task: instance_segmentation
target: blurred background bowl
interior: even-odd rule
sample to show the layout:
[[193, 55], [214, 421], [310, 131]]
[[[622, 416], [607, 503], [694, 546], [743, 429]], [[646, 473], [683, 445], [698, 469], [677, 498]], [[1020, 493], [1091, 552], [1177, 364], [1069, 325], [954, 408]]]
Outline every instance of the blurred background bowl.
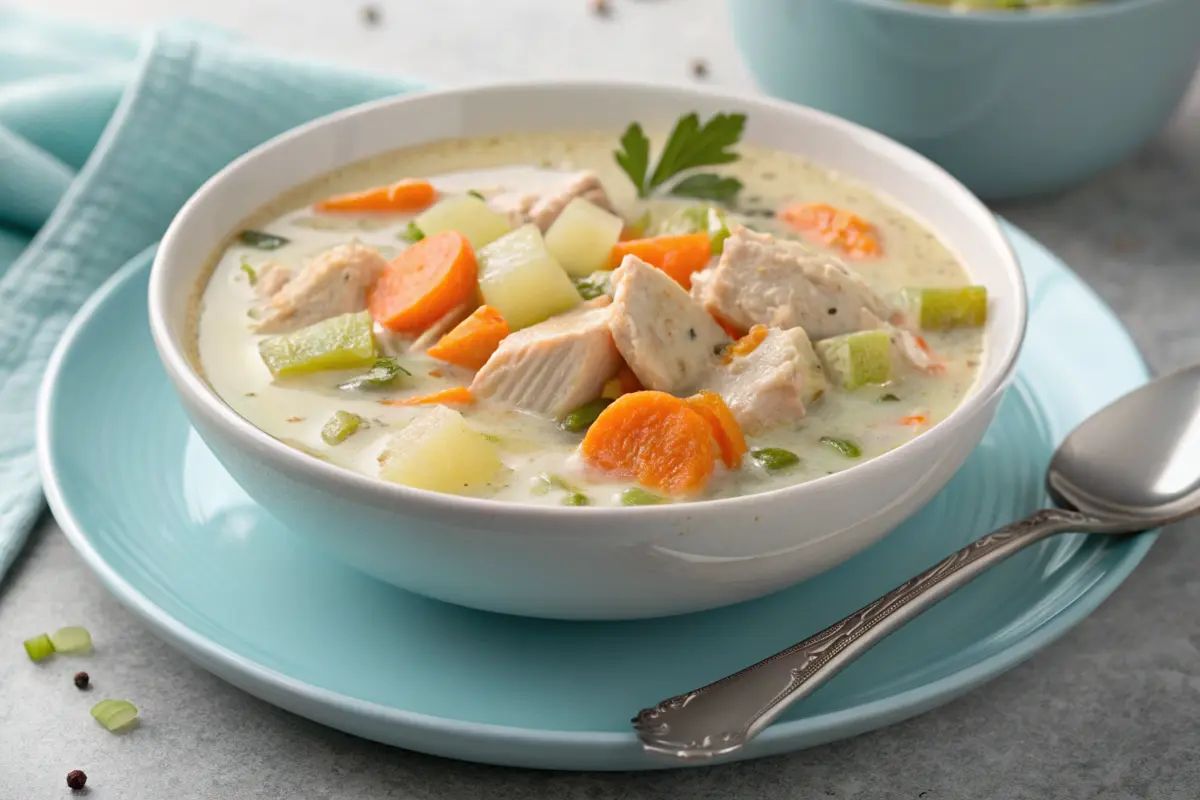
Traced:
[[1140, 147], [1166, 123], [1186, 93], [1200, 60], [1200, 0], [1103, 0], [1069, 10], [956, 12], [904, 0], [730, 0], [728, 6], [735, 40], [761, 88], [771, 95], [833, 113], [887, 134], [933, 159], [985, 199], [1002, 199], [1060, 190], [1118, 162]]

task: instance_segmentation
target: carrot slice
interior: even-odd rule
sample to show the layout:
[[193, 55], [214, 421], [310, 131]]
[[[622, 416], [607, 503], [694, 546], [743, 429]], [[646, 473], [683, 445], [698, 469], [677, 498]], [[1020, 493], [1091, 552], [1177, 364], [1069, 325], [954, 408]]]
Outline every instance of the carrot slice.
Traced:
[[390, 185], [375, 187], [361, 191], [333, 196], [325, 199], [315, 204], [315, 210], [325, 212], [418, 212], [432, 205], [438, 194], [428, 181], [406, 179]]
[[694, 493], [703, 489], [713, 472], [717, 455], [712, 428], [705, 418], [682, 400], [664, 392], [640, 391], [624, 395], [607, 407], [590, 427], [579, 448], [584, 462], [615, 477], [633, 479], [643, 486], [676, 495]]
[[643, 390], [641, 383], [627, 364], [623, 364], [615, 377], [605, 383], [601, 397], [608, 399], [615, 399], [623, 395]]
[[483, 366], [510, 332], [510, 328], [499, 311], [492, 307], [485, 305], [475, 310], [472, 314], [447, 333], [425, 352], [431, 357], [473, 370], [478, 370]]
[[690, 289], [692, 274], [707, 267], [712, 256], [710, 240], [707, 233], [652, 237], [619, 242], [613, 246], [610, 257], [611, 267], [616, 268], [626, 255], [632, 254], [665, 272], [686, 289]]
[[749, 450], [741, 428], [723, 399], [719, 394], [704, 389], [686, 400], [690, 407], [704, 417], [711, 427], [720, 451], [722, 460], [727, 468], [735, 469], [740, 466], [743, 455]]
[[713, 318], [717, 323], [732, 339], [736, 340], [743, 336], [745, 332], [739, 327], [730, 322], [719, 314], [712, 313]]
[[928, 416], [921, 414], [914, 415], [903, 417], [898, 420], [898, 423], [902, 425], [924, 425], [928, 420]]
[[413, 406], [439, 404], [446, 405], [467, 404], [473, 403], [474, 398], [468, 387], [453, 387], [424, 395], [418, 395], [400, 399], [379, 401], [382, 405], [403, 406]]
[[374, 319], [387, 328], [401, 333], [417, 333], [436, 322], [455, 308], [471, 299], [477, 284], [477, 261], [468, 240], [458, 231], [445, 231], [421, 240], [405, 250], [391, 262], [368, 292], [368, 307]]
[[874, 258], [883, 254], [877, 231], [871, 223], [849, 211], [822, 203], [805, 203], [787, 206], [779, 214], [781, 219], [813, 241], [842, 250], [845, 254], [854, 258]]
[[767, 327], [761, 324], [753, 326], [749, 332], [727, 347], [722, 358], [723, 363], [731, 363], [735, 357], [743, 357], [753, 352], [765, 339], [769, 332]]

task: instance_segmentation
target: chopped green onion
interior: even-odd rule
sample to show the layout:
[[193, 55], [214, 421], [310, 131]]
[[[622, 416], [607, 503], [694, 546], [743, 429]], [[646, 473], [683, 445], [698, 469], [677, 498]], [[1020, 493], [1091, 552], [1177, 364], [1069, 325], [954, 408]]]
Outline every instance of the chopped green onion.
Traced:
[[244, 261], [241, 264], [240, 269], [247, 275], [250, 285], [253, 286], [257, 283], [257, 272], [251, 265]]
[[79, 625], [61, 628], [50, 635], [50, 640], [56, 652], [65, 653], [86, 653], [92, 651], [92, 642], [89, 631]]
[[585, 506], [590, 505], [590, 499], [587, 495], [580, 492], [568, 492], [563, 499], [562, 504], [568, 506]]
[[376, 360], [373, 367], [366, 372], [339, 385], [339, 389], [349, 391], [386, 388], [390, 386], [398, 379], [401, 374], [411, 376], [412, 373], [399, 364], [394, 358], [383, 357]]
[[788, 450], [780, 448], [769, 447], [755, 449], [750, 452], [751, 457], [766, 469], [770, 471], [784, 470], [797, 464], [801, 461], [796, 454]]
[[338, 410], [330, 418], [322, 428], [321, 437], [326, 444], [333, 446], [341, 443], [358, 431], [363, 422], [362, 416], [342, 410]]
[[665, 498], [647, 491], [639, 487], [631, 487], [621, 493], [620, 498], [622, 505], [629, 506], [656, 505], [665, 502]]
[[420, 241], [425, 238], [425, 234], [418, 225], [414, 221], [410, 221], [403, 232], [399, 234], [399, 238], [414, 243]]
[[580, 432], [585, 431], [595, 422], [598, 417], [614, 400], [603, 398], [599, 398], [575, 409], [567, 414], [559, 424], [562, 429], [572, 432]]
[[93, 717], [111, 732], [117, 732], [128, 727], [138, 719], [138, 709], [131, 703], [124, 700], [102, 700], [93, 707], [90, 712]]
[[241, 243], [262, 250], [275, 250], [289, 243], [289, 239], [276, 235], [254, 230], [244, 230], [237, 235]]
[[481, 200], [486, 200], [485, 196], [477, 190], [472, 189], [467, 191], [468, 195], [475, 197]]
[[862, 456], [862, 452], [859, 445], [850, 440], [824, 436], [820, 438], [820, 442], [827, 445], [848, 458], [858, 458]]
[[330, 318], [293, 332], [263, 339], [259, 343], [259, 353], [264, 363], [275, 377], [337, 369], [348, 369], [366, 366], [375, 362], [376, 352], [372, 328], [373, 322], [368, 311]]
[[30, 659], [35, 662], [41, 661], [54, 653], [55, 649], [54, 645], [50, 637], [46, 633], [24, 641], [24, 647]]
[[886, 393], [879, 398], [878, 402], [899, 402], [900, 398], [896, 395], [891, 393]]

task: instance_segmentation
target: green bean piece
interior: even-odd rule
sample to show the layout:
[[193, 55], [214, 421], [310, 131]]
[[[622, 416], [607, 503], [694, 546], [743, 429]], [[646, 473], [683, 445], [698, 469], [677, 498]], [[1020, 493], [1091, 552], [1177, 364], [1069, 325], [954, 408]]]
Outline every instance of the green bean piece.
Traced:
[[768, 471], [779, 471], [795, 466], [800, 462], [800, 458], [794, 453], [783, 448], [767, 447], [751, 450], [750, 456]]
[[854, 442], [846, 439], [824, 436], [820, 438], [820, 442], [829, 446], [841, 454], [849, 458], [858, 458], [862, 456], [862, 452], [860, 446]]
[[613, 401], [606, 398], [599, 398], [575, 409], [567, 414], [559, 424], [562, 429], [572, 432], [582, 432], [587, 430], [599, 416]]
[[563, 499], [562, 504], [568, 506], [587, 506], [591, 504], [591, 500], [587, 495], [580, 492], [570, 492], [565, 494]]
[[358, 431], [363, 422], [363, 418], [356, 414], [342, 410], [337, 410], [322, 428], [321, 437], [326, 444], [333, 446], [341, 443]]
[[370, 370], [339, 385], [337, 388], [348, 391], [389, 388], [402, 375], [411, 376], [411, 372], [406, 369], [393, 358], [385, 357], [377, 359]]
[[629, 506], [658, 505], [667, 502], [665, 498], [647, 491], [639, 487], [632, 487], [621, 492], [620, 498], [622, 505]]
[[287, 238], [276, 235], [254, 230], [243, 230], [238, 235], [238, 239], [242, 244], [262, 250], [276, 250], [291, 242]]

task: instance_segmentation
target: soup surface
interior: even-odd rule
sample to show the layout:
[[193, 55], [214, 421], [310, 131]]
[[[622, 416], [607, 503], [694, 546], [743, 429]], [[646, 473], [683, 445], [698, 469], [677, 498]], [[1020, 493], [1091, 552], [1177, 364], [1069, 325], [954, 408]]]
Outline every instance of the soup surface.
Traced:
[[573, 132], [440, 141], [380, 156], [294, 190], [257, 214], [217, 255], [195, 305], [196, 353], [201, 372], [227, 404], [257, 427], [304, 452], [363, 474], [417, 487], [521, 503], [581, 505], [627, 505], [729, 497], [766, 491], [844, 470], [911, 440], [955, 410], [976, 380], [987, 300], [955, 257], [923, 226], [869, 190], [792, 155], [732, 144], [702, 170], [679, 158], [679, 177], [650, 185], [673, 169], [656, 136], [640, 171], [637, 141], [624, 141], [622, 165], [614, 157], [616, 134]]

